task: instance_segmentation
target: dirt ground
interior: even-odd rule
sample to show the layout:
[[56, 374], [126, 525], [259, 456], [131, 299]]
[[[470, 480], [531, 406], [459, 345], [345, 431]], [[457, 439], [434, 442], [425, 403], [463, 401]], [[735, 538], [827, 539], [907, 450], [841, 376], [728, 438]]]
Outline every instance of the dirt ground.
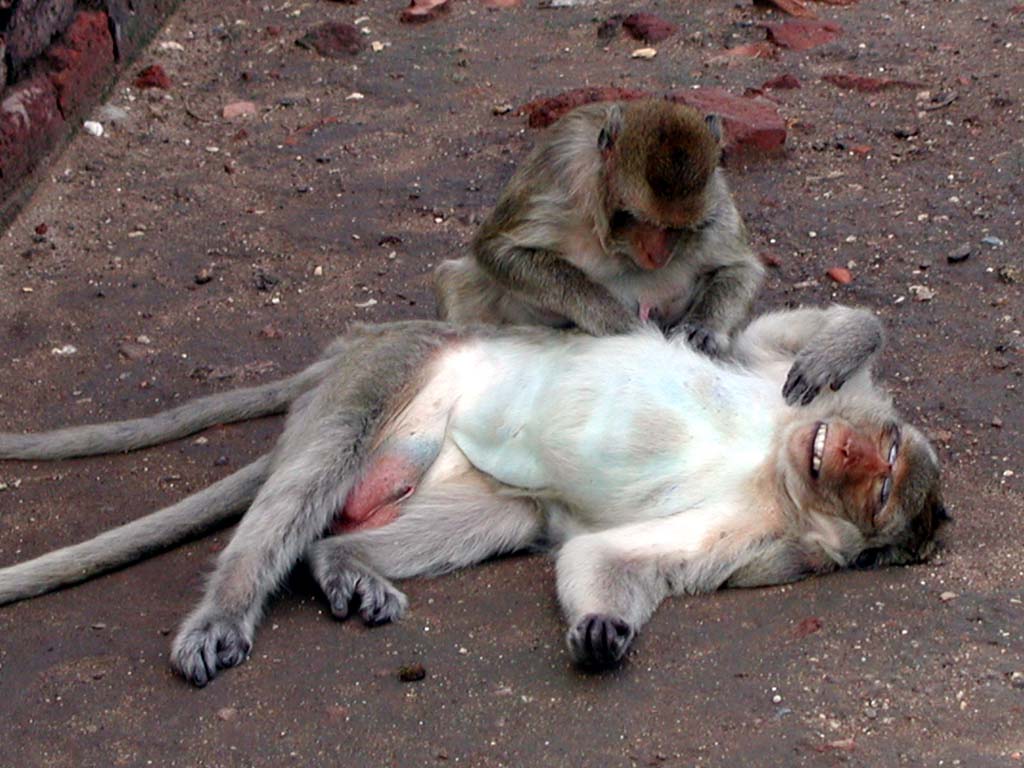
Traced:
[[[306, 575], [297, 573], [268, 611], [249, 662], [200, 691], [189, 688], [167, 668], [170, 634], [194, 602], [225, 532], [79, 587], [0, 609], [0, 765], [682, 766], [809, 765], [1013, 766], [1024, 761], [1024, 573], [1022, 259], [1024, 180], [1024, 13], [1010, 0], [864, 0], [849, 6], [812, 5], [845, 30], [836, 41], [809, 51], [725, 64], [708, 62], [724, 48], [765, 38], [760, 23], [781, 17], [748, 1], [626, 3], [606, 0], [579, 7], [488, 10], [474, 0], [455, 0], [448, 15], [424, 25], [399, 24], [399, 2], [347, 5], [307, 0], [262, 5], [235, 0], [187, 0], [111, 95], [103, 137], [77, 136], [0, 242], [0, 429], [22, 430], [140, 415], [195, 396], [298, 371], [349, 321], [433, 316], [428, 274], [439, 259], [464, 252], [473, 230], [537, 135], [520, 116], [494, 109], [584, 85], [616, 85], [660, 92], [698, 84], [742, 91], [786, 72], [804, 87], [772, 93], [790, 126], [785, 154], [728, 168], [757, 249], [777, 257], [758, 308], [840, 301], [875, 308], [890, 329], [882, 370], [901, 408], [936, 439], [945, 466], [947, 500], [956, 519], [943, 554], [929, 566], [835, 575], [790, 586], [667, 601], [644, 631], [623, 670], [603, 677], [582, 676], [568, 664], [548, 560], [538, 556], [513, 557], [437, 580], [407, 582], [411, 613], [397, 625], [373, 629], [335, 622]], [[76, 541], [187, 495], [269, 449], [281, 422], [274, 419], [223, 428], [133, 455], [45, 464], [0, 462], [0, 563], [7, 564]], [[651, 61], [630, 58], [640, 42], [596, 37], [601, 19], [638, 10], [650, 11], [680, 25]], [[368, 45], [358, 56], [331, 61], [293, 43], [317, 22], [360, 20]], [[841, 90], [820, 78], [835, 72], [912, 81], [875, 94]], [[174, 81], [170, 91], [138, 91], [132, 74], [151, 62], [161, 64]], [[226, 120], [221, 109], [238, 99], [255, 101], [258, 114]], [[400, 683], [397, 670], [410, 662], [426, 667], [422, 682]], [[834, 266], [849, 267], [855, 281], [839, 286], [824, 275]], [[947, 261], [966, 244], [967, 260]]]

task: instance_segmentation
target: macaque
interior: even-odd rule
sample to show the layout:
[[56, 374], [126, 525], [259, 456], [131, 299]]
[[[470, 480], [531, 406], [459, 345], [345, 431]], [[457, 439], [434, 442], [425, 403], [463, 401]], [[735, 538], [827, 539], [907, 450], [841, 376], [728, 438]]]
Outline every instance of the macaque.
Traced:
[[596, 337], [624, 333], [650, 322], [669, 332], [685, 334], [696, 348], [713, 354], [725, 351], [732, 333], [744, 321], [763, 277], [763, 269], [747, 242], [746, 231], [719, 165], [721, 128], [717, 116], [703, 117], [692, 108], [659, 99], [629, 102], [592, 104], [572, 110], [547, 131], [505, 188], [495, 208], [472, 241], [472, 256], [443, 262], [435, 271], [435, 286], [441, 318], [452, 322], [576, 327]]
[[[395, 620], [407, 609], [407, 599], [392, 580], [438, 574], [545, 541], [552, 543], [570, 656], [580, 666], [601, 669], [620, 663], [638, 632], [664, 597], [782, 583], [844, 567], [921, 562], [934, 550], [936, 532], [945, 519], [936, 453], [919, 431], [898, 417], [889, 399], [872, 381], [870, 367], [884, 340], [879, 321], [868, 311], [835, 306], [773, 313], [758, 318], [735, 338], [728, 361], [711, 358], [649, 327], [611, 338], [533, 328], [468, 328], [426, 321], [356, 328], [336, 342], [315, 368], [318, 383], [295, 399], [275, 451], [180, 503], [79, 544], [0, 570], [0, 604], [42, 593], [133, 561], [246, 511], [208, 583], [205, 595], [173, 640], [172, 667], [199, 687], [246, 659], [267, 600], [296, 563], [306, 560], [336, 616], [345, 618], [353, 605], [368, 625]], [[8, 457], [13, 436], [0, 435]]]

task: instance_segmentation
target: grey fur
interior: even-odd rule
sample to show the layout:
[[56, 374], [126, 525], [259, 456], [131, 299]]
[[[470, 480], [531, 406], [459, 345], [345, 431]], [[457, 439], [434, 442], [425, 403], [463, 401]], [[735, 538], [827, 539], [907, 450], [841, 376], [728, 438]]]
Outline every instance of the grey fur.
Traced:
[[263, 385], [206, 396], [152, 416], [110, 423], [78, 426], [34, 434], [0, 433], [0, 459], [47, 460], [126, 452], [160, 444], [192, 434], [213, 425], [247, 420], [260, 416], [283, 412], [296, 397], [319, 383], [330, 362], [323, 360], [288, 378]]
[[[905, 448], [914, 458], [897, 493], [893, 518], [876, 530], [837, 516], [796, 508], [782, 517], [758, 507], [770, 501], [754, 497], [738, 508], [709, 506], [701, 516], [598, 522], [559, 500], [502, 485], [473, 467], [457, 449], [441, 454], [436, 463], [455, 460], [453, 472], [403, 501], [400, 515], [386, 526], [326, 537], [334, 516], [411, 399], [423, 386], [435, 355], [464, 341], [497, 336], [525, 345], [580, 344], [586, 338], [532, 329], [463, 329], [436, 323], [397, 323], [390, 326], [359, 327], [329, 349], [319, 386], [296, 399], [275, 452], [218, 484], [163, 511], [88, 542], [0, 572], [0, 595], [14, 600], [84, 578], [231, 518], [242, 503], [255, 498], [227, 548], [221, 553], [204, 598], [173, 641], [172, 665], [193, 684], [204, 685], [221, 670], [245, 661], [265, 602], [283, 577], [304, 557], [338, 617], [346, 617], [357, 600], [362, 618], [370, 624], [399, 618], [408, 600], [389, 580], [440, 573], [549, 539], [562, 544], [557, 553], [558, 594], [570, 628], [565, 640], [575, 661], [602, 668], [619, 662], [642, 625], [667, 595], [709, 591], [725, 585], [748, 586], [779, 583], [853, 563], [866, 551], [878, 563], [918, 561], [930, 552], [938, 517], [938, 469], [933, 450], [909, 425], [903, 425]], [[786, 379], [829, 385], [838, 381], [843, 390], [819, 395], [789, 415], [799, 423], [834, 417], [878, 423], [897, 418], [889, 401], [871, 382], [869, 366], [881, 342], [877, 320], [865, 311], [835, 306], [827, 310], [800, 310], [761, 317], [740, 334], [732, 348], [732, 362], [706, 365], [737, 366], [780, 387]], [[439, 421], [413, 424], [415, 437], [431, 442], [448, 430], [443, 411]], [[81, 569], [80, 553], [88, 553], [90, 571]]]
[[[624, 333], [641, 326], [640, 301], [656, 295], [663, 311], [651, 319], [664, 329], [683, 328], [698, 349], [714, 354], [726, 350], [731, 335], [747, 317], [753, 299], [763, 280], [763, 268], [748, 244], [747, 234], [721, 169], [715, 169], [704, 191], [702, 221], [680, 237], [669, 264], [651, 273], [640, 269], [625, 256], [630, 245], [617, 239], [610, 227], [602, 146], [605, 137], [621, 131], [622, 113], [630, 104], [598, 103], [575, 109], [548, 129], [505, 188], [495, 208], [473, 240], [473, 256], [442, 262], [435, 272], [434, 283], [441, 318], [457, 323], [476, 322], [576, 327], [597, 336]], [[599, 258], [577, 258], [572, 240], [582, 231], [593, 231], [603, 253]], [[713, 119], [705, 124], [712, 136], [717, 124]]]
[[28, 598], [83, 581], [147, 557], [188, 539], [196, 537], [241, 515], [255, 496], [269, 473], [270, 461], [266, 455], [227, 477], [171, 506], [101, 534], [93, 539], [55, 551], [16, 565], [0, 569], [0, 605]]

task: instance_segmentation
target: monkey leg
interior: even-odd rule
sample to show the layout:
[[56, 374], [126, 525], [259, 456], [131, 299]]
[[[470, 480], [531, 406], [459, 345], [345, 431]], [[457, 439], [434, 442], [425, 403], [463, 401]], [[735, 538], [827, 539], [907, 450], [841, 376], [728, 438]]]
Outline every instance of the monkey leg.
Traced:
[[427, 476], [418, 490], [398, 502], [399, 515], [387, 525], [359, 530], [320, 540], [311, 547], [308, 556], [312, 573], [330, 602], [334, 616], [346, 618], [354, 601], [360, 601], [360, 615], [367, 624], [375, 624], [396, 619], [404, 612], [408, 600], [389, 580], [442, 573], [479, 562], [489, 557], [523, 548], [536, 540], [543, 530], [543, 516], [536, 504], [529, 500], [499, 495], [491, 480], [471, 469], [458, 476], [440, 481], [435, 477]]
[[[430, 359], [448, 342], [444, 332], [433, 326], [404, 327], [374, 335], [352, 335], [352, 344], [337, 358], [337, 367], [314, 392], [298, 401], [275, 451], [272, 471], [220, 557], [201, 603], [185, 621], [172, 646], [171, 664], [192, 683], [203, 686], [220, 671], [245, 660], [267, 597], [318, 537], [322, 536], [364, 472], [367, 459], [402, 400], [398, 394], [422, 387]], [[446, 404], [443, 397], [423, 405], [423, 416], [439, 419], [443, 431]]]

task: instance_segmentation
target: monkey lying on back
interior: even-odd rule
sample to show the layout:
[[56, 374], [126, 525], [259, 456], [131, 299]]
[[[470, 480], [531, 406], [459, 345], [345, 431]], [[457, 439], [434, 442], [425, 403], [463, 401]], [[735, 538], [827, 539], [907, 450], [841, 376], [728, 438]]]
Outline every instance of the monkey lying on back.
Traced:
[[651, 319], [664, 329], [683, 331], [697, 348], [713, 353], [725, 349], [730, 335], [746, 317], [764, 271], [747, 242], [746, 232], [720, 167], [720, 128], [717, 116], [705, 119], [694, 109], [665, 101], [650, 100], [620, 103], [598, 103], [574, 109], [547, 131], [504, 189], [496, 207], [472, 241], [473, 256], [443, 262], [435, 272], [435, 286], [441, 318], [460, 323], [525, 324], [559, 327], [576, 326], [595, 336], [628, 332]]
[[[389, 579], [440, 573], [549, 539], [557, 543], [557, 591], [569, 624], [567, 640], [574, 661], [598, 668], [618, 663], [638, 630], [666, 595], [787, 582], [842, 566], [918, 562], [928, 555], [943, 519], [936, 454], [918, 430], [898, 419], [889, 400], [871, 383], [870, 364], [883, 342], [879, 322], [867, 311], [837, 307], [774, 313], [758, 319], [735, 339], [732, 362], [717, 362], [650, 330], [607, 339], [535, 329], [466, 329], [426, 321], [358, 328], [336, 342], [307, 374], [320, 382], [296, 400], [275, 452], [172, 507], [79, 544], [0, 571], [0, 604], [76, 582], [181, 540], [250, 506], [219, 561], [204, 598], [173, 641], [172, 664], [197, 686], [246, 658], [266, 599], [296, 563], [306, 557], [336, 616], [345, 617], [354, 598], [367, 624], [394, 620], [404, 611], [407, 600]], [[0, 454], [16, 458], [19, 435], [0, 434]], [[34, 458], [56, 447], [53, 433], [35, 436]], [[122, 429], [127, 445], [141, 424]], [[103, 434], [113, 425], [76, 428]]]

